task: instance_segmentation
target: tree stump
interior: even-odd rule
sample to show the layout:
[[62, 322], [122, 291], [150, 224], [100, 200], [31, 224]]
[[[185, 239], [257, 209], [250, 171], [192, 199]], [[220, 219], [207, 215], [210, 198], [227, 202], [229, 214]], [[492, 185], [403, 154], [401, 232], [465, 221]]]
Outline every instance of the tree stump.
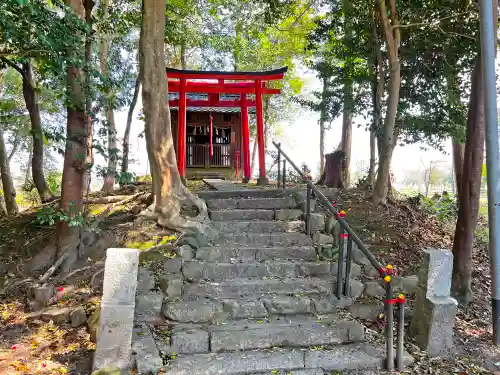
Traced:
[[344, 181], [346, 162], [346, 154], [343, 150], [338, 150], [331, 153], [325, 155], [325, 167], [323, 172], [320, 178], [317, 183], [319, 185], [324, 185], [331, 188], [337, 188], [341, 189], [345, 188]]

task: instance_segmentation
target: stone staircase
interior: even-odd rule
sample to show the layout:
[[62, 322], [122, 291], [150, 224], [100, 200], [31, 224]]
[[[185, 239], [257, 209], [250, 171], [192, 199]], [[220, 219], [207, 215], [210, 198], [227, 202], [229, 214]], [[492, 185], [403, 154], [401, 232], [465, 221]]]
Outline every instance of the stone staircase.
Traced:
[[167, 339], [153, 329], [156, 345], [163, 354], [165, 362], [164, 375], [226, 375], [259, 374], [328, 375], [335, 371], [359, 369], [381, 369], [384, 365], [386, 349], [382, 346], [365, 343], [365, 327], [345, 311], [364, 293], [365, 285], [356, 279], [361, 273], [361, 267], [353, 262], [350, 286], [351, 298], [337, 299], [333, 293], [337, 271], [337, 263], [318, 260], [311, 238], [304, 233], [303, 215], [297, 193], [290, 194], [280, 191], [240, 191], [233, 194], [211, 192], [206, 200], [213, 226], [220, 233], [210, 246], [201, 247], [190, 255], [166, 261], [163, 278], [168, 302], [163, 304], [162, 311], [168, 326]]

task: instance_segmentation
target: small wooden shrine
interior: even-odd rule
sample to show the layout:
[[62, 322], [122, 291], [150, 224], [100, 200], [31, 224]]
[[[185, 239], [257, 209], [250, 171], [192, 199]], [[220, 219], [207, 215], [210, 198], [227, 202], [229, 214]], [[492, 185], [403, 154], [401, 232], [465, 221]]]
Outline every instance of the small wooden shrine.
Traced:
[[187, 169], [225, 169], [231, 171], [231, 175], [239, 179], [241, 170], [245, 182], [251, 180], [250, 161], [250, 141], [248, 121], [249, 112], [256, 114], [258, 153], [259, 157], [259, 184], [267, 184], [264, 148], [263, 95], [279, 94], [281, 90], [267, 87], [269, 81], [282, 79], [288, 68], [284, 68], [263, 72], [232, 72], [180, 70], [167, 68], [169, 103], [172, 116], [172, 128], [178, 162], [178, 169], [183, 178], [187, 177]]

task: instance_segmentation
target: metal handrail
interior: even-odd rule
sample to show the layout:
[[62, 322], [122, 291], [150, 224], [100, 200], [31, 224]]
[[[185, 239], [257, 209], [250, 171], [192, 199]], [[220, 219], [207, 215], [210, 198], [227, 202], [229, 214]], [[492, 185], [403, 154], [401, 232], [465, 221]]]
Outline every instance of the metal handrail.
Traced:
[[[388, 370], [394, 370], [394, 346], [393, 325], [394, 313], [393, 304], [397, 303], [399, 307], [398, 316], [396, 359], [396, 366], [399, 370], [403, 370], [404, 340], [404, 311], [405, 297], [400, 295], [397, 299], [393, 299], [392, 277], [393, 273], [392, 267], [383, 267], [374, 256], [366, 247], [361, 240], [332, 204], [310, 179], [303, 173], [283, 151], [280, 143], [273, 141], [274, 146], [278, 149], [278, 164], [282, 155], [284, 156], [282, 177], [280, 168], [278, 166], [278, 188], [281, 182], [282, 189], [286, 189], [286, 160], [292, 166], [302, 179], [307, 186], [306, 217], [306, 228], [307, 234], [311, 234], [310, 218], [311, 210], [310, 200], [314, 194], [336, 219], [339, 223], [341, 227], [341, 231], [339, 241], [339, 250], [336, 286], [335, 293], [339, 299], [342, 295], [347, 296], [350, 294], [349, 287], [350, 273], [352, 258], [352, 242], [356, 243], [358, 248], [376, 269], [379, 273], [380, 277], [385, 280], [386, 289], [385, 305], [386, 317], [386, 327], [385, 331], [386, 339], [386, 355], [387, 357], [386, 366]], [[346, 258], [344, 256], [344, 231], [347, 232], [347, 253]], [[344, 258], [346, 259], [345, 280], [344, 284], [342, 287], [343, 269]]]

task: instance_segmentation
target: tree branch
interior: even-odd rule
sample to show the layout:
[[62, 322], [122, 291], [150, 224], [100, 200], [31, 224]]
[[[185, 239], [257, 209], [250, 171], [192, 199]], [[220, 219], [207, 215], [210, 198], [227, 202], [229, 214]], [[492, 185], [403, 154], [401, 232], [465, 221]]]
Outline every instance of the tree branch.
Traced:
[[9, 66], [16, 70], [23, 78], [23, 79], [27, 79], [27, 78], [23, 70], [16, 64], [10, 60], [5, 57], [0, 57], [0, 60], [7, 64]]
[[393, 28], [407, 28], [421, 26], [434, 26], [439, 27], [439, 23], [443, 21], [462, 16], [470, 14], [470, 12], [465, 12], [454, 15], [452, 15], [433, 21], [429, 22], [425, 22], [406, 24], [401, 24], [393, 25]]
[[8, 162], [10, 163], [11, 160], [14, 155], [17, 151], [18, 147], [20, 143], [20, 131], [18, 127], [17, 130], [15, 134], [15, 136], [12, 147], [13, 146], [11, 151], [7, 157]]
[[294, 21], [288, 28], [284, 29], [277, 27], [275, 28], [279, 31], [285, 32], [290, 30], [291, 29], [296, 26], [296, 25], [299, 21], [304, 15], [313, 5], [315, 1], [316, 0], [311, 0], [305, 8], [297, 17]]

